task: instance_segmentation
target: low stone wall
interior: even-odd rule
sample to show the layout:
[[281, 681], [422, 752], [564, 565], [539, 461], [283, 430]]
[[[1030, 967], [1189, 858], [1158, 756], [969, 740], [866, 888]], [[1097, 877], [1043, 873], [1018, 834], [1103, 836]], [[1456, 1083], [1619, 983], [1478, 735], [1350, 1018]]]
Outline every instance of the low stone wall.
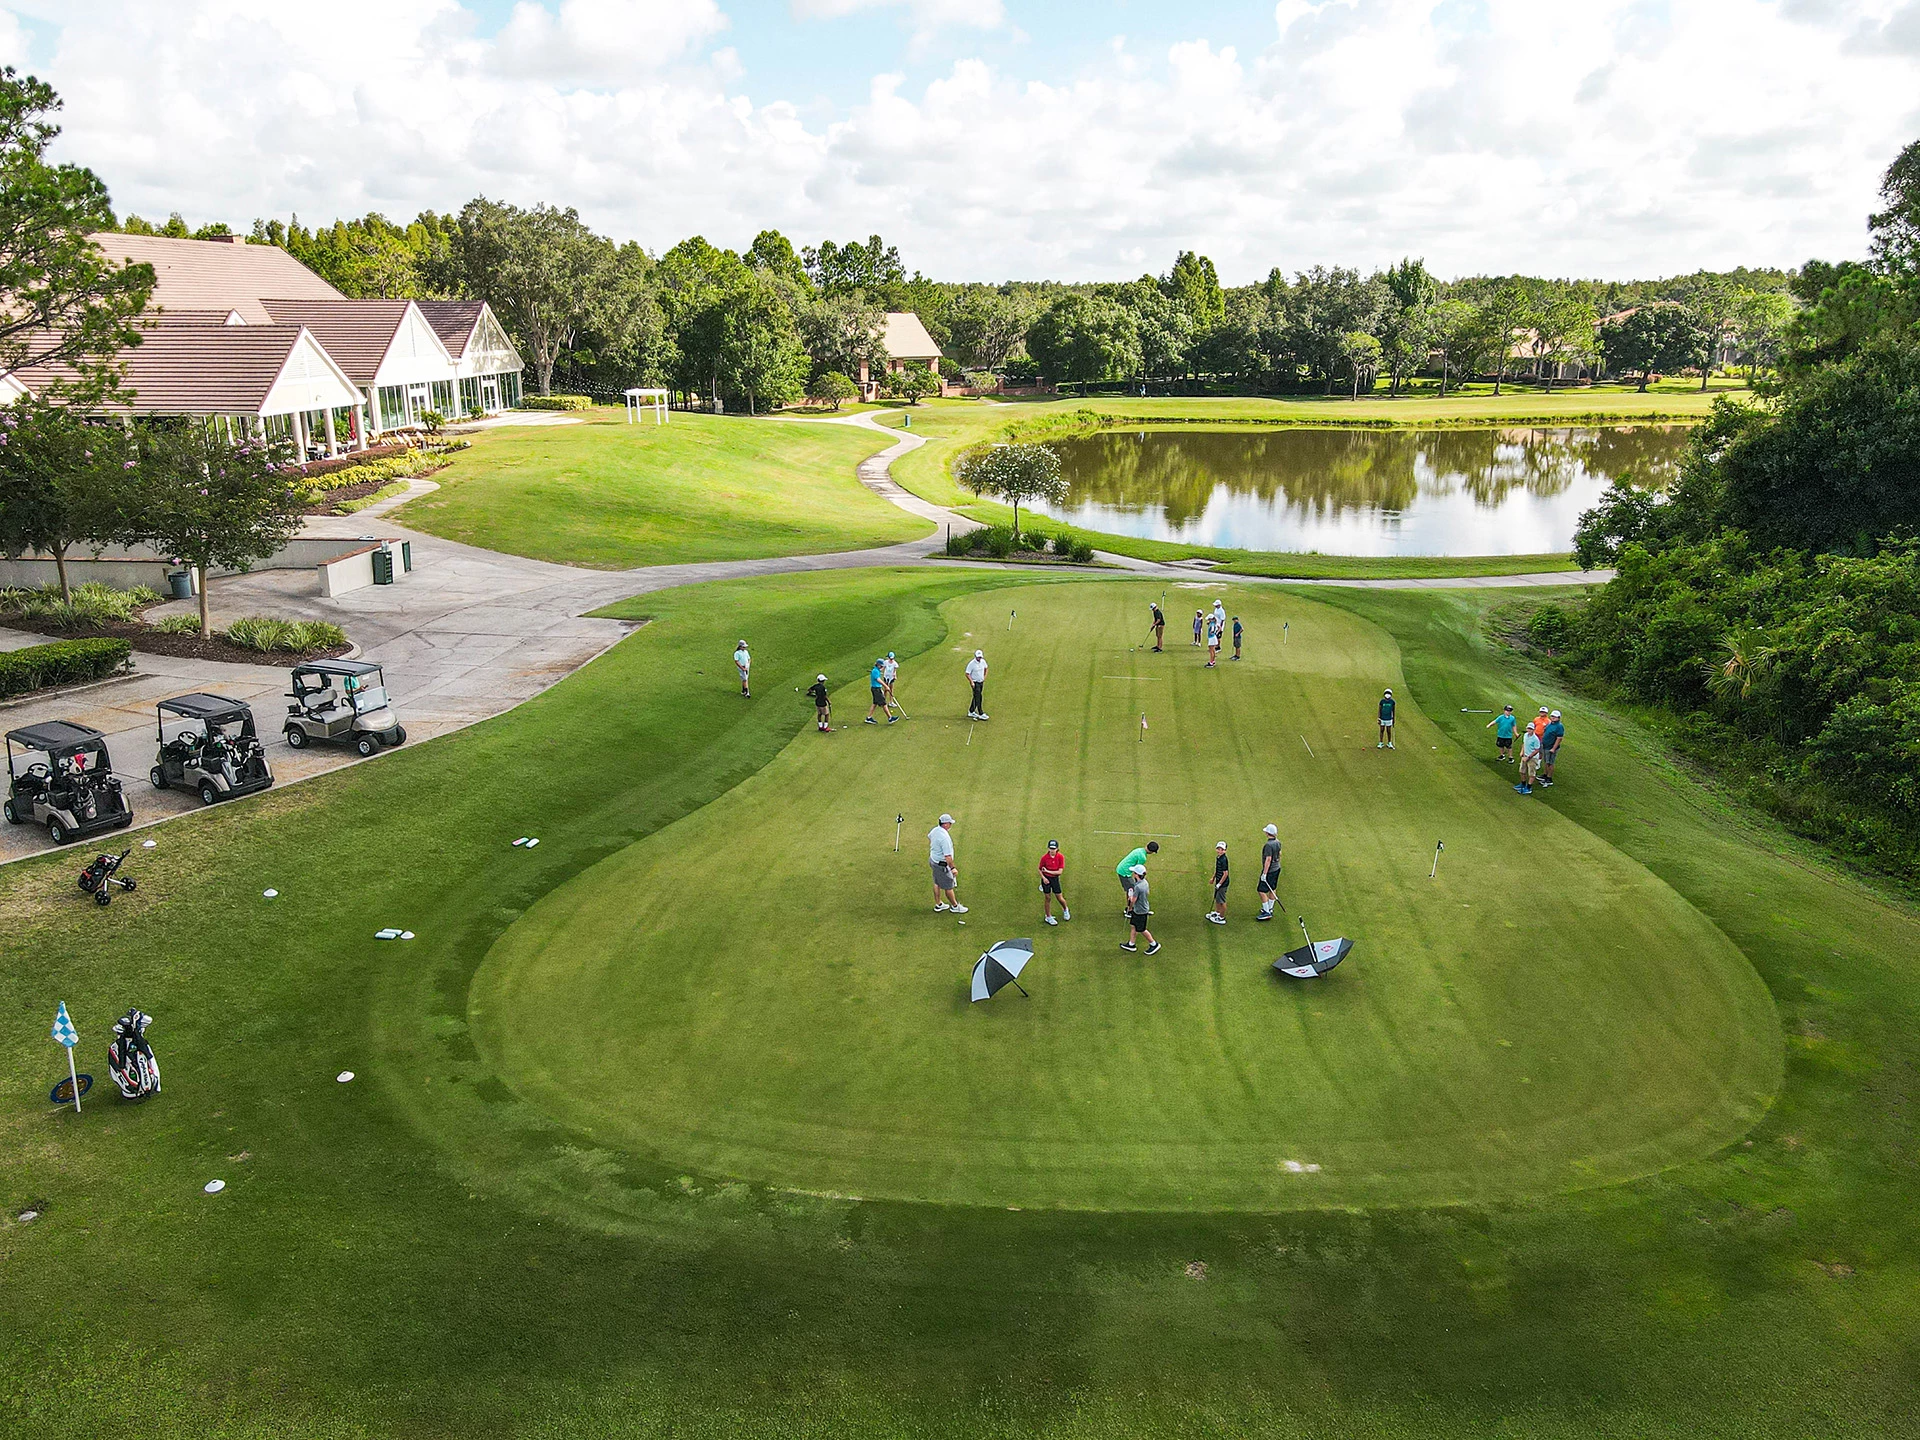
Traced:
[[[252, 570], [316, 570], [319, 594], [330, 596], [373, 584], [371, 554], [385, 543], [392, 547], [396, 582], [411, 565], [403, 565], [401, 542], [370, 536], [339, 538], [301, 538], [290, 541], [272, 556], [253, 565]], [[122, 589], [141, 584], [165, 596], [168, 592], [168, 574], [184, 568], [147, 546], [133, 545], [116, 554], [67, 559], [66, 567], [70, 584], [102, 582]], [[0, 588], [39, 588], [58, 584], [58, 570], [52, 558], [28, 556], [16, 559], [0, 558]], [[243, 572], [218, 568], [211, 571], [215, 578]]]

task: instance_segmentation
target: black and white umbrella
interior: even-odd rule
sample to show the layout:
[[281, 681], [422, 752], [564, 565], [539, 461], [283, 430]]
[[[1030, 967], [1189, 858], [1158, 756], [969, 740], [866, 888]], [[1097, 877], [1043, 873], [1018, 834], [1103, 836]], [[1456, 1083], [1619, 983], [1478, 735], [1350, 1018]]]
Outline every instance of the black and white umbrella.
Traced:
[[988, 999], [1010, 983], [1026, 995], [1016, 978], [1033, 956], [1033, 942], [1029, 939], [1012, 939], [996, 943], [980, 956], [972, 972], [971, 1001], [976, 1002]]
[[1337, 966], [1349, 953], [1353, 947], [1352, 940], [1345, 938], [1314, 941], [1308, 932], [1302, 916], [1298, 922], [1307, 943], [1290, 951], [1274, 962], [1273, 968], [1283, 974], [1293, 978], [1319, 978]]

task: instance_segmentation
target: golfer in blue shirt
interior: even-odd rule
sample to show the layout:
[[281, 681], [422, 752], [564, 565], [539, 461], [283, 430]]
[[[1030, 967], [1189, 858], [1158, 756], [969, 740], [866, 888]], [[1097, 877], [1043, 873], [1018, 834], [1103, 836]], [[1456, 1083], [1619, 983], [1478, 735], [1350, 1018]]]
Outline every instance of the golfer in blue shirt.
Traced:
[[886, 713], [888, 725], [894, 723], [896, 717], [888, 709], [888, 700], [883, 659], [876, 659], [870, 670], [870, 711], [864, 723], [877, 725], [876, 712]]
[[1513, 705], [1509, 704], [1487, 725], [1495, 730], [1497, 758], [1505, 763], [1512, 763], [1512, 748], [1518, 725]]

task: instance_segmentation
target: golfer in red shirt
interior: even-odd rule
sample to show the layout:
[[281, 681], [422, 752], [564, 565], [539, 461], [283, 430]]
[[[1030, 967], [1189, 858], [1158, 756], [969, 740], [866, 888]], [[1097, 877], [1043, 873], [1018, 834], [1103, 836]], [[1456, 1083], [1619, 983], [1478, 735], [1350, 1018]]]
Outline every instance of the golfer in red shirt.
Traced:
[[1038, 866], [1040, 892], [1043, 898], [1044, 922], [1051, 927], [1059, 923], [1052, 914], [1052, 904], [1057, 897], [1060, 901], [1061, 919], [1070, 920], [1071, 914], [1063, 896], [1062, 883], [1065, 861], [1057, 840], [1050, 840]]

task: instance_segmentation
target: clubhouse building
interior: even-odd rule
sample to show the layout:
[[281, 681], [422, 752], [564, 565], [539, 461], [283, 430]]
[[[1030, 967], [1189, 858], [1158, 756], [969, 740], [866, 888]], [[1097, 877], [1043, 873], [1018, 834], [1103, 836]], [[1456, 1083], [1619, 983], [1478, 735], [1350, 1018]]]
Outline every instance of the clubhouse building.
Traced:
[[[151, 264], [156, 277], [143, 343], [122, 352], [128, 402], [116, 408], [129, 415], [198, 418], [234, 438], [252, 434], [292, 441], [306, 459], [364, 449], [389, 432], [417, 429], [429, 411], [447, 418], [496, 414], [520, 403], [523, 361], [486, 302], [349, 299], [277, 246], [247, 244], [242, 237], [203, 241], [104, 233], [92, 237], [112, 261]], [[0, 378], [0, 404], [60, 377], [62, 366], [30, 363]]]

